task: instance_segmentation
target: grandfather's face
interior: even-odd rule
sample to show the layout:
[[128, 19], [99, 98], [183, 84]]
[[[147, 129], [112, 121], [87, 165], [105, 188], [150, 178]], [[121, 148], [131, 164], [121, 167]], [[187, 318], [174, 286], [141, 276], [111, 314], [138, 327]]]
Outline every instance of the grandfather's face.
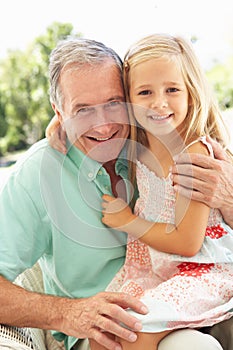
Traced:
[[73, 66], [68, 67], [62, 72], [60, 80], [60, 85], [63, 96], [63, 115], [58, 115], [70, 141], [74, 145], [91, 158], [103, 163], [117, 158], [122, 148], [129, 133], [128, 117], [126, 107], [124, 102], [125, 98], [121, 78], [117, 69], [111, 59], [94, 67], [87, 64], [81, 67]]

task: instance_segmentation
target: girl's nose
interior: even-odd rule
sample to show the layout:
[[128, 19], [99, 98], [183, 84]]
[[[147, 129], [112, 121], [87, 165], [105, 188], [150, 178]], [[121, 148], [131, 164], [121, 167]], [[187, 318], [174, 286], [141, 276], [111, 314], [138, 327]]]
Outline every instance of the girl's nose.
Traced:
[[155, 96], [152, 101], [151, 103], [151, 107], [152, 109], [156, 108], [159, 109], [168, 107], [168, 103], [166, 98], [163, 96]]

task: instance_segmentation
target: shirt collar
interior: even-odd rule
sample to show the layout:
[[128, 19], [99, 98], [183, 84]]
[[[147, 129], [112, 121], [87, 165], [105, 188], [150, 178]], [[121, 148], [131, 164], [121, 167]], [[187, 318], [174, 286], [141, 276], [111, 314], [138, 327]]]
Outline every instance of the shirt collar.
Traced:
[[[102, 166], [102, 164], [92, 159], [87, 156], [79, 149], [73, 145], [68, 141], [67, 142], [67, 147], [68, 151], [67, 155], [80, 171], [82, 171], [83, 175], [86, 175], [89, 181], [91, 181], [95, 180], [98, 172], [100, 172], [99, 171], [101, 167], [105, 173], [106, 171]], [[128, 167], [127, 154], [127, 150], [124, 146], [116, 162], [115, 168], [116, 170], [116, 174], [119, 175], [122, 171], [126, 171]]]

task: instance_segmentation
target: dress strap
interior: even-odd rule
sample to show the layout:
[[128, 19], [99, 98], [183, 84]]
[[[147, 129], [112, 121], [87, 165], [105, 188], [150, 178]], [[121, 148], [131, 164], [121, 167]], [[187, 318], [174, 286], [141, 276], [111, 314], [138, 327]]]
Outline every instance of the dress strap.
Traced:
[[182, 153], [186, 150], [192, 145], [198, 142], [201, 142], [206, 145], [207, 148], [209, 152], [210, 156], [214, 158], [214, 154], [212, 146], [206, 139], [206, 136], [202, 136], [197, 139], [193, 141], [184, 148], [181, 153]]

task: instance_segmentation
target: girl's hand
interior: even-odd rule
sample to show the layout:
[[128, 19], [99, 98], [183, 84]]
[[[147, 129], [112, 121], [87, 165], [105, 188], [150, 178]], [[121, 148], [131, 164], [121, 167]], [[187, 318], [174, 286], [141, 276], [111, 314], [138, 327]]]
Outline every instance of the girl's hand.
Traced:
[[68, 153], [67, 152], [66, 143], [66, 133], [62, 128], [60, 123], [56, 115], [51, 119], [51, 120], [46, 129], [45, 134], [46, 138], [47, 138], [50, 145], [53, 148], [64, 154]]
[[116, 198], [106, 194], [102, 197], [103, 201], [102, 206], [103, 208], [102, 213], [103, 215], [102, 222], [106, 225], [110, 227], [118, 230], [127, 232], [127, 224], [129, 224], [134, 218], [134, 216], [131, 209], [124, 200], [120, 198]]

